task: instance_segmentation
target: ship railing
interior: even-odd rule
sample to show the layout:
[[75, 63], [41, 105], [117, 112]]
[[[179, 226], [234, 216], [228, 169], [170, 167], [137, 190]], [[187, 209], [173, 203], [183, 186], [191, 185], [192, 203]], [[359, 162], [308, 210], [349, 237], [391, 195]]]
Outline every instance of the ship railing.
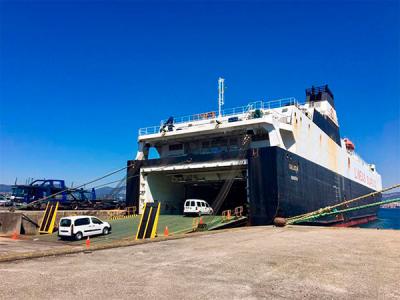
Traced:
[[139, 136], [152, 134], [159, 133], [161, 128], [161, 126], [149, 126], [151, 127], [147, 127], [141, 128], [139, 130]]
[[[267, 102], [261, 101], [252, 102], [246, 105], [233, 108], [229, 108], [221, 111], [221, 116], [224, 117], [245, 114], [251, 111], [258, 109], [262, 109], [264, 110], [277, 108], [285, 106], [294, 105], [298, 104], [297, 100], [293, 97], [287, 98], [270, 101]], [[177, 117], [174, 118], [174, 124], [186, 123], [190, 122], [216, 118], [218, 116], [216, 111], [211, 111], [209, 112], [203, 113], [185, 116]], [[160, 124], [164, 124], [165, 120], [162, 120]]]
[[[279, 108], [284, 106], [299, 105], [297, 101], [294, 97], [290, 97], [281, 99], [269, 101], [260, 101], [252, 102], [247, 105], [233, 108], [229, 108], [221, 111], [221, 117], [226, 117], [246, 114], [255, 110], [265, 110]], [[218, 117], [218, 113], [215, 111], [209, 111], [211, 112], [182, 116], [178, 117], [174, 117], [173, 123], [176, 124], [188, 123], [210, 119], [214, 119]], [[141, 128], [139, 130], [139, 136], [152, 134], [159, 133], [161, 128], [163, 124], [165, 124], [166, 120], [162, 120], [159, 126], [153, 126]]]

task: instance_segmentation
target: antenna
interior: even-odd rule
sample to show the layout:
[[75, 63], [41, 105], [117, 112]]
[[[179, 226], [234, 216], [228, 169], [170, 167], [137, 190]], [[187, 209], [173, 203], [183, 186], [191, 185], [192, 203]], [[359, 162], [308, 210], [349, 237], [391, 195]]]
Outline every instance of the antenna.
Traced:
[[219, 95], [218, 99], [219, 113], [218, 117], [221, 118], [221, 111], [222, 107], [224, 104], [224, 78], [220, 77], [219, 76], [218, 83], [218, 89]]

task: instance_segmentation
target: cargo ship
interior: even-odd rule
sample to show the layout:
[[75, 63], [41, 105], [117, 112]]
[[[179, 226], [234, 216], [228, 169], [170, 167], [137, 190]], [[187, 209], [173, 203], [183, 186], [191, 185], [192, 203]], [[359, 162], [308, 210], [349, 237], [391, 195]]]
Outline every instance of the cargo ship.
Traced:
[[[140, 214], [145, 202], [160, 201], [162, 214], [182, 214], [185, 199], [204, 199], [214, 208], [214, 213], [219, 214], [224, 210], [242, 206], [250, 225], [270, 225], [276, 217], [293, 217], [382, 189], [381, 177], [373, 164], [367, 163], [356, 153], [354, 144], [347, 138], [341, 138], [333, 93], [327, 85], [305, 89], [305, 100], [302, 104], [293, 98], [254, 102], [241, 107], [224, 110], [224, 80], [220, 77], [218, 87], [218, 110], [181, 117], [170, 117], [159, 125], [138, 129], [138, 150], [135, 159], [128, 161], [126, 194], [127, 206], [137, 206]], [[378, 207], [365, 209], [315, 220], [313, 224], [341, 226], [351, 226], [375, 220]], [[355, 203], [361, 205], [379, 201], [382, 195], [378, 194]]]

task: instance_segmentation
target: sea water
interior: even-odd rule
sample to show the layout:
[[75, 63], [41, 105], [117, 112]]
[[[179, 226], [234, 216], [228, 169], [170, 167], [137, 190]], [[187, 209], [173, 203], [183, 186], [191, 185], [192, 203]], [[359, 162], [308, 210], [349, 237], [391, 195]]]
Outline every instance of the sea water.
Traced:
[[400, 231], [400, 208], [380, 208], [378, 211], [378, 219], [372, 222], [370, 222], [366, 224], [360, 225], [361, 228], [368, 228], [389, 229], [399, 229]]

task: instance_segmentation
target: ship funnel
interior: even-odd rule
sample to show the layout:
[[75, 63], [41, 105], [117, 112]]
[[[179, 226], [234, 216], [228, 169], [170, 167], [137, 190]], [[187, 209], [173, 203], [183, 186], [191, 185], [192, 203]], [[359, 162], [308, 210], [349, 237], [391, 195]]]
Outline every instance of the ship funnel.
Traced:
[[311, 88], [306, 89], [306, 102], [311, 104], [316, 102], [327, 101], [331, 106], [331, 107], [335, 108], [334, 102], [334, 98], [333, 94], [329, 88], [328, 89], [328, 85], [325, 85], [316, 87], [312, 86]]

